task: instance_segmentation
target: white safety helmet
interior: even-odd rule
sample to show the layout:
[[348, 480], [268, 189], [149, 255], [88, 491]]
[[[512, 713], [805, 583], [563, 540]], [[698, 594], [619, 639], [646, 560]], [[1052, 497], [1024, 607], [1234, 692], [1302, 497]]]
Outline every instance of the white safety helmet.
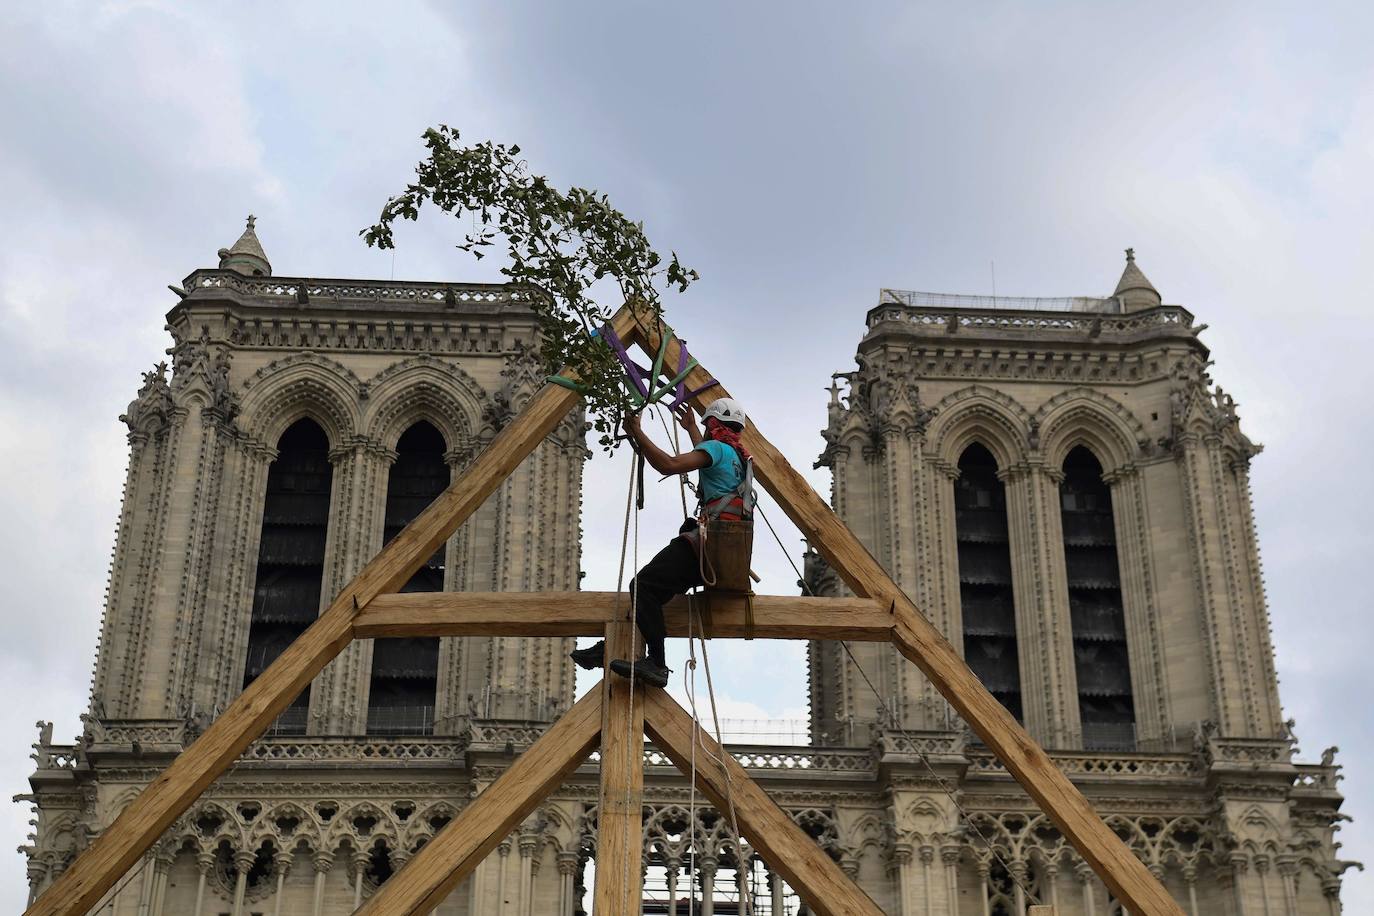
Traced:
[[746, 426], [747, 416], [741, 404], [736, 399], [725, 397], [712, 402], [703, 413], [703, 421], [713, 417], [720, 422], [734, 426], [741, 430]]

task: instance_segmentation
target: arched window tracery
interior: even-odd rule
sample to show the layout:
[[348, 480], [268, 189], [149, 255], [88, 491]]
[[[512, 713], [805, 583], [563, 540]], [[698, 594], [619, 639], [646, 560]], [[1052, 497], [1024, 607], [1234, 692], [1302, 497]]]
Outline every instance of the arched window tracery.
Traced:
[[[367, 721], [367, 734], [433, 734], [438, 671], [439, 639], [431, 637], [374, 639]], [[396, 446], [397, 457], [389, 472], [384, 523], [384, 541], [389, 542], [448, 486], [450, 471], [444, 460], [446, 445], [441, 433], [428, 421], [418, 421], [402, 434]], [[444, 584], [445, 545], [441, 546], [399, 591], [404, 592], [442, 591]]]
[[984, 685], [1019, 721], [1023, 715], [1005, 492], [1003, 482], [998, 478], [996, 459], [986, 447], [976, 442], [968, 446], [959, 459], [959, 478], [954, 482], [957, 545], [965, 659]]
[[[277, 458], [269, 465], [250, 623], [244, 687], [257, 678], [318, 617], [324, 567], [332, 478], [328, 439], [318, 423], [305, 417], [288, 428], [277, 441]], [[305, 734], [310, 693], [309, 684], [272, 726], [274, 734]]]
[[1079, 445], [1070, 451], [1063, 462], [1064, 478], [1060, 485], [1062, 522], [1080, 715], [1085, 750], [1133, 750], [1135, 746], [1135, 717], [1111, 495], [1098, 458], [1087, 448]]

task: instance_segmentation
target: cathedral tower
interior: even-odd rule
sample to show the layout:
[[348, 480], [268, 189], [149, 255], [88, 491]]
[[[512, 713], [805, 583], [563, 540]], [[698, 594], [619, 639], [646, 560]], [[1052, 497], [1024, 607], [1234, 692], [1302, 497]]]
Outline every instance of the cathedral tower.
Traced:
[[[1169, 876], [1182, 902], [1195, 898], [1193, 913], [1327, 913], [1342, 866], [1333, 858], [1334, 770], [1313, 777], [1333, 791], [1320, 805], [1306, 800], [1314, 781], [1294, 778], [1292, 733], [1280, 707], [1250, 491], [1249, 466], [1261, 449], [1242, 433], [1233, 399], [1211, 383], [1209, 352], [1188, 309], [1164, 302], [1129, 250], [1115, 293], [1107, 298], [1013, 299], [885, 290], [869, 314], [853, 372], [836, 375], [820, 464], [831, 469], [835, 509], [965, 657], [992, 693], [1052, 752], [1120, 772], [1113, 791], [1128, 794], [1129, 776], [1170, 755], [1195, 754], [1197, 773], [1173, 789], [1177, 805], [1157, 826], [1201, 804], [1217, 847], [1207, 856], [1228, 889], [1197, 887], [1198, 851], [1176, 857], [1194, 876]], [[976, 741], [922, 675], [886, 645], [816, 643], [810, 648], [812, 736], [822, 743], [854, 745], [902, 734], [955, 733], [972, 748]], [[1034, 818], [1022, 815], [1015, 830], [989, 811], [1020, 869], [1049, 889], [1059, 854], [1031, 853]], [[1014, 898], [1010, 870], [994, 860], [981, 880], [992, 909]], [[813, 554], [807, 578], [820, 594], [843, 588]], [[942, 800], [923, 842], [959, 826]], [[1112, 801], [1129, 818], [1139, 799]], [[1169, 811], [1165, 795], [1151, 810]]]
[[[534, 315], [506, 286], [274, 277], [251, 216], [241, 238], [219, 253], [219, 268], [192, 272], [167, 317], [171, 362], [152, 368], [125, 414], [131, 453], [85, 732], [76, 747], [54, 750], [45, 733], [34, 783], [40, 824], [29, 872], [35, 893], [305, 628], [378, 549], [435, 497], [543, 382]], [[572, 702], [571, 640], [502, 638], [357, 640], [321, 673], [236, 767], [200, 800], [100, 912], [114, 916], [261, 912], [266, 899], [281, 913], [344, 914], [442, 825], [482, 781], [474, 766], [486, 751], [502, 758], [513, 742], [521, 746]], [[587, 455], [580, 416], [572, 414], [410, 581], [404, 590], [572, 590], [579, 585], [580, 470]], [[573, 839], [568, 819], [545, 814], [523, 831], [539, 844], [516, 858], [548, 859], [542, 881], [522, 886], [524, 912], [550, 912], [563, 890], [555, 859]], [[492, 878], [518, 886], [520, 864], [492, 856]], [[464, 888], [440, 912], [467, 912], [471, 888]]]

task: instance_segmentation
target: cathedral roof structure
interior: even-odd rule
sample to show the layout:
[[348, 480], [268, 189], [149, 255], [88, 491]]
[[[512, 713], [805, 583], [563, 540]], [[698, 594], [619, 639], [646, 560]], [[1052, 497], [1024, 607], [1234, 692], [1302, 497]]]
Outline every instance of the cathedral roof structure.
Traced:
[[221, 248], [218, 252], [220, 269], [227, 269], [249, 276], [271, 276], [272, 269], [255, 231], [255, 216], [250, 214], [247, 218], [247, 226], [237, 241], [228, 249]]

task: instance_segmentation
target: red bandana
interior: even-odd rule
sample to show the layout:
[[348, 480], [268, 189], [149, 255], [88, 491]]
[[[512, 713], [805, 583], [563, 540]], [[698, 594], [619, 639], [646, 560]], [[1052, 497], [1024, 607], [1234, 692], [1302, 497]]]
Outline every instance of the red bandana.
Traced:
[[741, 444], [740, 433], [723, 423], [717, 422], [709, 425], [706, 435], [710, 439], [721, 442], [735, 449], [745, 461], [751, 460], [753, 455]]

